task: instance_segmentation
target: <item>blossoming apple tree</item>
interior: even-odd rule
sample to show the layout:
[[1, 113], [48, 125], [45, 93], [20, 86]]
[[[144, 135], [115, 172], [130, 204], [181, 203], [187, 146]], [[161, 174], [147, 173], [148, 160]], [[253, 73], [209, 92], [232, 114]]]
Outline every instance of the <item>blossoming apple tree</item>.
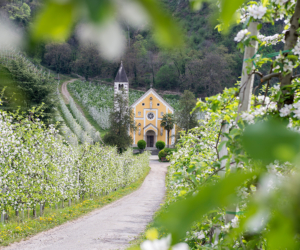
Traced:
[[[300, 174], [298, 159], [300, 150], [299, 117], [299, 76], [296, 72], [299, 65], [299, 35], [300, 1], [283, 0], [250, 1], [239, 6], [240, 20], [243, 26], [234, 39], [241, 51], [257, 44], [258, 48], [253, 56], [244, 58], [248, 66], [236, 88], [226, 89], [220, 94], [198, 101], [197, 107], [207, 114], [201, 125], [181, 137], [178, 147], [178, 152], [174, 153], [169, 175], [169, 189], [173, 196], [167, 201], [167, 211], [159, 216], [157, 223], [164, 226], [172, 235], [173, 244], [181, 240], [186, 241], [192, 249], [297, 249], [300, 245], [298, 236], [300, 232], [297, 225], [299, 188], [298, 179]], [[266, 23], [277, 24], [284, 21], [284, 30], [279, 34], [265, 35], [251, 32], [254, 24], [259, 31]], [[241, 109], [244, 97], [240, 92], [254, 75], [259, 76], [260, 84], [250, 91], [249, 108]], [[275, 51], [272, 46], [281, 43], [281, 50]], [[228, 214], [234, 216], [231, 221], [225, 220]], [[225, 0], [220, 3], [221, 10], [225, 8]], [[268, 53], [261, 53], [265, 48], [269, 48]], [[227, 154], [220, 152], [225, 146]], [[227, 131], [223, 129], [225, 123], [228, 127]], [[238, 5], [232, 3], [232, 8]], [[275, 84], [272, 79], [278, 79]], [[270, 66], [266, 72], [266, 65]]]

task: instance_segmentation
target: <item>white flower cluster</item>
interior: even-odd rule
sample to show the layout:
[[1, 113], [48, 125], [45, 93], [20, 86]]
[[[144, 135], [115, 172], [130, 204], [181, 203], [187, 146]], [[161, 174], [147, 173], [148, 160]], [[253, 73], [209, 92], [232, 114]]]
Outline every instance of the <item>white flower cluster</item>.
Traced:
[[300, 43], [299, 40], [292, 51], [294, 54], [299, 56], [300, 58]]
[[283, 108], [280, 109], [280, 115], [281, 117], [285, 117], [289, 115], [290, 115], [291, 111], [293, 107], [294, 106], [285, 104]]
[[242, 29], [244, 30], [239, 31], [234, 39], [234, 41], [239, 42], [241, 42], [246, 36], [249, 31], [246, 29]]
[[[171, 245], [171, 235], [169, 234], [168, 236], [160, 239], [152, 240], [154, 241], [148, 240], [144, 241], [140, 246], [141, 250], [169, 250]], [[172, 250], [189, 250], [189, 246], [185, 243], [179, 243], [171, 247]]]
[[260, 41], [261, 39], [261, 41], [266, 43], [265, 46], [270, 45], [275, 45], [279, 42], [281, 41], [282, 37], [282, 35], [276, 34], [272, 36], [265, 36], [261, 34], [260, 34], [257, 36]]
[[284, 62], [283, 69], [285, 72], [289, 72], [293, 70], [294, 66], [293, 62], [288, 59], [286, 59], [282, 62]]
[[280, 116], [283, 117], [289, 116], [291, 113], [292, 111], [294, 114], [294, 118], [300, 119], [300, 102], [297, 102], [293, 104], [287, 105], [286, 103], [283, 108], [280, 109]]
[[250, 16], [251, 16], [255, 19], [262, 19], [262, 18], [265, 14], [267, 10], [267, 8], [262, 6], [263, 5], [258, 6], [256, 5], [252, 5], [248, 7], [248, 11]]

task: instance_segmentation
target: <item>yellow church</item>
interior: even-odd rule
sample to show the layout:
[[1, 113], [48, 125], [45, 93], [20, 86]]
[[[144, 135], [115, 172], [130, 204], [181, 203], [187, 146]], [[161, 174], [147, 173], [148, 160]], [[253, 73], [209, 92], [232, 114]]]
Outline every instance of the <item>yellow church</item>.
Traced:
[[[157, 141], [163, 141], [167, 144], [167, 132], [164, 128], [160, 126], [160, 123], [164, 114], [169, 113], [174, 113], [174, 109], [153, 89], [151, 87], [146, 93], [130, 106], [134, 113], [134, 119], [137, 127], [137, 131], [130, 132], [131, 136], [133, 139], [133, 146], [136, 146], [139, 140], [145, 140], [147, 144], [147, 148], [154, 148]], [[124, 90], [128, 94], [129, 87], [129, 83], [124, 67], [121, 61], [121, 65], [118, 71], [117, 75], [115, 79], [114, 88], [115, 93], [119, 91]], [[169, 145], [173, 145], [175, 141], [175, 126], [170, 132]]]

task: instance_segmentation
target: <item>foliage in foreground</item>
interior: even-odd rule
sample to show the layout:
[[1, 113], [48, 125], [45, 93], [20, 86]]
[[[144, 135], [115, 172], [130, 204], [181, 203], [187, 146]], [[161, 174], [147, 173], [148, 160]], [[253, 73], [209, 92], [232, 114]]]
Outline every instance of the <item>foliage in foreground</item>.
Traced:
[[[181, 137], [178, 147], [178, 152], [174, 154], [170, 174], [171, 181], [169, 187], [174, 196], [167, 201], [169, 205], [166, 212], [161, 214], [156, 221], [157, 225], [162, 227], [172, 235], [173, 242], [186, 241], [192, 249], [300, 249], [299, 210], [299, 190], [300, 114], [299, 75], [293, 70], [299, 66], [300, 45], [299, 36], [300, 1], [251, 1], [243, 6], [241, 19], [246, 26], [261, 28], [263, 23], [273, 22], [277, 18], [285, 18], [286, 25], [283, 34], [275, 34], [269, 37], [260, 34], [256, 36], [246, 29], [240, 31], [235, 38], [240, 49], [256, 40], [260, 48], [284, 41], [284, 50], [265, 55], [259, 51], [251, 58], [247, 59], [247, 72], [249, 79], [254, 73], [261, 77], [259, 87], [255, 89], [250, 103], [246, 102], [244, 88], [250, 81], [239, 82], [239, 88], [225, 89], [223, 93], [198, 102], [196, 107], [207, 114], [199, 127]], [[280, 84], [271, 85], [271, 78], [277, 78]], [[251, 107], [242, 113], [245, 103]], [[271, 67], [266, 73], [263, 65]]]

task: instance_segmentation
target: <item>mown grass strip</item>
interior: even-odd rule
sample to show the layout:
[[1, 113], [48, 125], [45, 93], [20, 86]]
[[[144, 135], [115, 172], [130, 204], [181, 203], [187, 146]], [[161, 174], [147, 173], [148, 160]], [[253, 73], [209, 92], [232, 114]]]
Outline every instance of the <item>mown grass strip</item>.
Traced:
[[[66, 222], [73, 220], [90, 212], [94, 210], [102, 207], [112, 202], [117, 200], [139, 188], [150, 171], [150, 167], [148, 167], [141, 178], [135, 182], [126, 187], [121, 188], [106, 195], [99, 197], [95, 197], [81, 201], [68, 207], [55, 209], [53, 205], [50, 209], [49, 205], [45, 207], [44, 213], [42, 217], [32, 218], [31, 215], [28, 217], [27, 210], [23, 219], [20, 214], [19, 218], [14, 216], [12, 211], [10, 215], [10, 220], [4, 224], [0, 224], [0, 246], [6, 246], [13, 242], [17, 242], [21, 240], [32, 236], [40, 232], [53, 228]], [[61, 203], [57, 206], [61, 208]], [[67, 205], [68, 201], [64, 203]], [[37, 212], [39, 211], [37, 207]]]

